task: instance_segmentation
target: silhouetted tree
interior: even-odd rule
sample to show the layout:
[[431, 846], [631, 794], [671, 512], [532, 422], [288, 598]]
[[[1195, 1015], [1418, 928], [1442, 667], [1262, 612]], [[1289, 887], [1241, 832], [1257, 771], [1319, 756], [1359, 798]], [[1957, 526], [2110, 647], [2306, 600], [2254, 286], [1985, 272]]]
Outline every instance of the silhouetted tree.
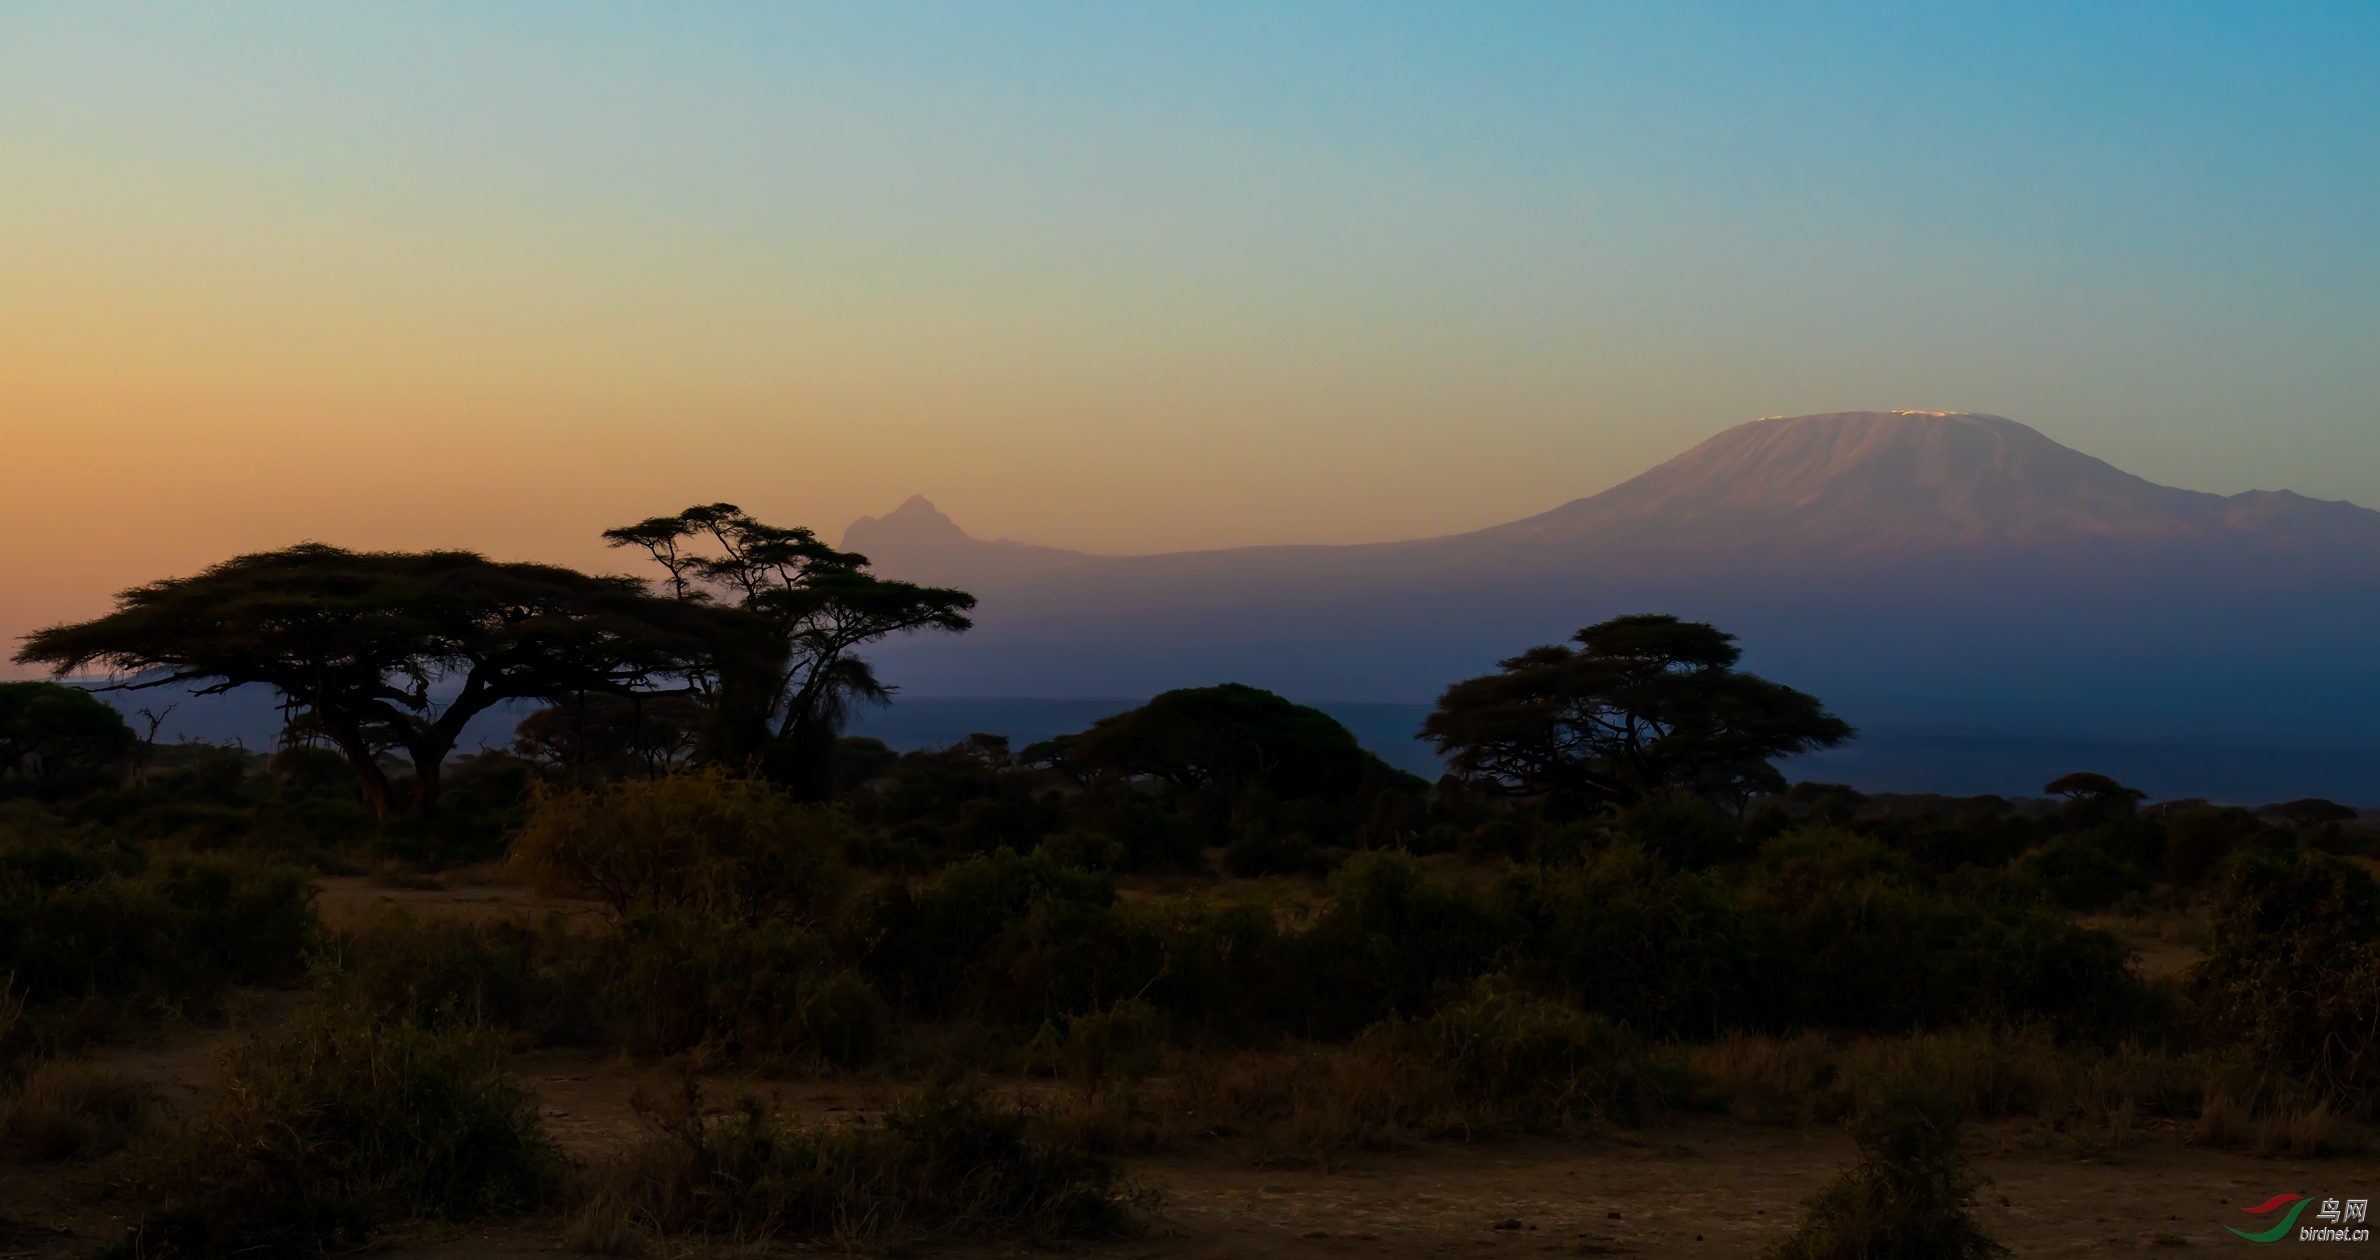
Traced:
[[2061, 811], [2069, 826], [2086, 827], [2128, 819], [2136, 814], [2138, 802], [2146, 798], [2146, 792], [2123, 785], [2109, 776], [2093, 772], [2075, 772], [2060, 777], [2043, 786], [2044, 793], [2065, 797], [2065, 803]]
[[[381, 816], [436, 807], [442, 763], [471, 718], [506, 700], [665, 690], [689, 674], [743, 676], [773, 670], [772, 641], [747, 614], [650, 596], [635, 578], [590, 576], [550, 565], [493, 562], [470, 552], [362, 553], [313, 543], [238, 557], [187, 578], [168, 579], [122, 592], [113, 614], [29, 635], [16, 660], [45, 664], [62, 674], [98, 665], [133, 678], [113, 684], [115, 690], [191, 684], [203, 695], [255, 683], [273, 687], [347, 757], [366, 799]], [[400, 804], [375, 754], [376, 734], [407, 750], [415, 772], [410, 797]]]
[[1734, 637], [1709, 625], [1664, 615], [1635, 615], [1584, 627], [1572, 640], [1579, 646], [1548, 645], [1500, 662], [1499, 672], [1456, 683], [1447, 689], [1421, 730], [1464, 780], [1508, 794], [1564, 793], [1626, 807], [1655, 791], [1716, 786], [1722, 798], [1748, 786], [1767, 791], [1776, 781], [1748, 769], [1776, 757], [1836, 746], [1856, 733], [1808, 695], [1733, 668], [1740, 656]]
[[100, 769], [122, 763], [137, 755], [140, 740], [116, 710], [83, 689], [42, 681], [0, 683], [0, 777], [20, 772], [29, 778], [53, 780], [73, 771]]
[[2264, 812], [2279, 816], [2301, 830], [2311, 830], [2330, 823], [2356, 821], [2360, 816], [2360, 810], [2320, 798], [2304, 798], [2278, 805], [2265, 807]]
[[682, 603], [724, 602], [766, 620], [784, 649], [774, 682], [744, 704], [724, 695], [711, 697], [718, 711], [713, 760], [743, 759], [758, 754], [774, 775], [807, 795], [827, 795], [832, 745], [856, 703], [884, 702], [890, 693], [853, 649], [894, 633], [922, 629], [965, 632], [976, 599], [965, 592], [883, 579], [866, 572], [866, 556], [829, 548], [808, 528], [767, 526], [732, 504], [716, 503], [606, 531], [603, 537], [614, 547], [643, 547], [663, 569], [670, 594]]
[[1034, 745], [1021, 755], [1028, 763], [1050, 765], [1078, 780], [1154, 776], [1190, 790], [1213, 790], [1228, 798], [1259, 784], [1283, 799], [1344, 796], [1356, 791], [1367, 777], [1409, 780], [1363, 748], [1341, 723], [1319, 710], [1295, 704], [1271, 692], [1229, 682], [1220, 686], [1167, 691], [1138, 708], [1097, 721], [1087, 730]]
[[511, 751], [566, 780], [578, 783], [605, 776], [638, 774], [651, 778], [683, 763], [691, 753], [705, 715], [701, 705], [688, 695], [626, 696], [592, 692], [564, 697], [524, 718], [516, 728]]

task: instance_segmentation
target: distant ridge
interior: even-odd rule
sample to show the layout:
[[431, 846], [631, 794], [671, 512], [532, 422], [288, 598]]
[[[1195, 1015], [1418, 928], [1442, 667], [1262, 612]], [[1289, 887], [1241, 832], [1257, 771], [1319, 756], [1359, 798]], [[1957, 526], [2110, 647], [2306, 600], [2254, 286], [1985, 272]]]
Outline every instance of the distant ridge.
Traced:
[[1426, 703], [1446, 684], [1603, 617], [1653, 609], [1709, 620], [1741, 636], [1750, 665], [1822, 696], [1858, 725], [2246, 746], [2366, 748], [2380, 761], [2380, 511], [2276, 490], [2224, 496], [2154, 484], [2002, 416], [1897, 410], [1775, 417], [1740, 424], [1621, 484], [1524, 519], [1458, 535], [1351, 546], [1271, 546], [1113, 557], [972, 537], [921, 497], [853, 525], [844, 538], [888, 575], [963, 587], [980, 595], [976, 629], [965, 636], [893, 641], [879, 652], [886, 677], [920, 696], [1114, 697], [1235, 679], [1308, 700]]
[[840, 547], [868, 555], [880, 571], [908, 580], [934, 585], [1000, 582], [1092, 558], [1083, 553], [1004, 540], [982, 540], [970, 536], [923, 495], [913, 495], [883, 517], [863, 516], [847, 527]]
[[[1351, 555], [1360, 551], [1456, 552], [1521, 546], [1539, 555], [1549, 543], [1591, 552], [1617, 548], [1696, 549], [1747, 554], [1892, 554], [1944, 547], [2049, 547], [2086, 541], [2166, 545], [2266, 543], [2288, 549], [2328, 545], [2380, 552], [2380, 512], [2282, 490], [2220, 495], [2159, 485], [2061, 445], [2014, 419], [1975, 413], [1893, 410], [1773, 417], [1741, 424], [1618, 486], [1530, 517], [1470, 533], [1408, 542], [1294, 549]], [[922, 581], [994, 584], [1096, 561], [1155, 557], [1106, 557], [1006, 540], [978, 540], [917, 494], [883, 517], [861, 517], [847, 529], [843, 546], [876, 557], [880, 568]], [[1283, 548], [1230, 549], [1254, 554]]]

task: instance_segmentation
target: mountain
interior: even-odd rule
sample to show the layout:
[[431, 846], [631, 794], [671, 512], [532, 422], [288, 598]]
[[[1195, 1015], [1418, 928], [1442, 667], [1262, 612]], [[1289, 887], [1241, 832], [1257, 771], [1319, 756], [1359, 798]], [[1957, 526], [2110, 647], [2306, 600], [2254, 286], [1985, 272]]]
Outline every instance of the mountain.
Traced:
[[888, 642], [877, 654], [886, 676], [917, 696], [1115, 697], [1233, 678], [1309, 700], [1415, 703], [1519, 650], [1620, 612], [1665, 611], [1711, 621], [1742, 636], [1748, 666], [1819, 695], [1856, 723], [1870, 727], [2268, 743], [2380, 751], [2380, 671], [2369, 644], [2380, 615], [2380, 512], [2279, 491], [2222, 496], [2153, 484], [2000, 416], [1902, 411], [1776, 417], [1739, 425], [1620, 485], [1528, 518], [1460, 535], [1358, 546], [1281, 546], [1112, 557], [971, 537], [921, 497], [850, 528], [843, 545], [870, 555], [884, 574], [970, 589], [982, 598], [975, 632]]
[[2380, 548], [2380, 512], [2281, 492], [2253, 491], [2228, 497], [2161, 486], [2063, 446], [2014, 420], [1988, 415], [1898, 411], [1768, 418], [1735, 427], [1619, 487], [1478, 535], [1502, 541], [1565, 540], [1606, 545], [1691, 542], [1698, 546], [1854, 554], [1981, 546], [2068, 546], [2085, 539], [2197, 544], [2250, 538], [2296, 546], [2325, 541]]

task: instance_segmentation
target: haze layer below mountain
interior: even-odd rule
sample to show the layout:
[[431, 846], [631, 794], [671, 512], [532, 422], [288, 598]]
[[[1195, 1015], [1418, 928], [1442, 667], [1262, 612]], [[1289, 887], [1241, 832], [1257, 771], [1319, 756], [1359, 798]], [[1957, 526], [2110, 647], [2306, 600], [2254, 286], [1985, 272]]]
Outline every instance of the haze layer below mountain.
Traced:
[[1461, 535], [1355, 546], [1284, 546], [1110, 557], [971, 536], [921, 497], [852, 524], [842, 541], [890, 576], [962, 587], [982, 597], [974, 632], [894, 641], [877, 652], [885, 676], [918, 697], [1110, 698], [1236, 679], [1307, 700], [1418, 704], [1503, 657], [1621, 612], [1662, 611], [1714, 622], [1742, 636], [1747, 667], [1819, 695], [1854, 723], [1881, 730], [2359, 752], [2380, 749], [2380, 676], [2367, 645], [2380, 605], [2380, 512], [2277, 490], [2223, 496], [2152, 484], [2003, 417], [1937, 412], [1860, 412], [1766, 419], [1738, 426], [1617, 487], [1521, 520]]

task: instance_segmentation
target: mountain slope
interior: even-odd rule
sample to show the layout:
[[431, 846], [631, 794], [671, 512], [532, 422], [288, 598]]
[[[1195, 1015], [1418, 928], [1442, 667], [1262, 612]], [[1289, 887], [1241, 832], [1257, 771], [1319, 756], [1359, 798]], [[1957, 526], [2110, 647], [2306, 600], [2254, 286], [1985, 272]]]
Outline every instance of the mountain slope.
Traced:
[[964, 587], [983, 598], [975, 632], [885, 645], [886, 675], [920, 695], [1119, 696], [1235, 678], [1307, 699], [1420, 702], [1510, 653], [1615, 614], [1655, 609], [1710, 620], [1742, 636], [1751, 666], [1821, 695], [1855, 721], [2121, 735], [2194, 733], [2380, 740], [2380, 671], [2367, 644], [2380, 616], [2380, 512], [2278, 491], [2222, 496], [2156, 485], [2000, 417], [1927, 412], [1866, 412], [1769, 419], [1738, 426], [1623, 484], [1526, 519], [1460, 535], [1358, 546], [1282, 546], [1116, 557], [973, 539], [921, 499], [854, 525], [844, 544], [873, 556], [885, 574]]

